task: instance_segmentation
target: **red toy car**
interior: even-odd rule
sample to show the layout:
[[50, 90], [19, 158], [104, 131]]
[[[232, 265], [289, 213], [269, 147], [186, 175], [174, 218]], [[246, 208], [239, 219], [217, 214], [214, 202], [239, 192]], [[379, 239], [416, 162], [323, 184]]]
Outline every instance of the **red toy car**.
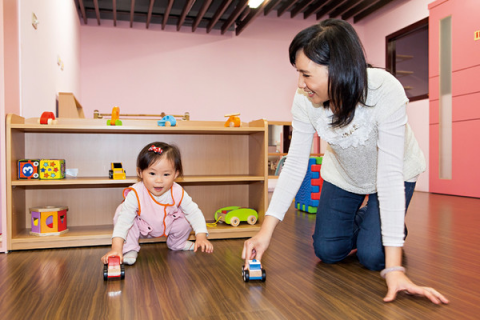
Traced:
[[120, 257], [118, 256], [112, 256], [108, 258], [108, 264], [104, 264], [104, 279], [105, 281], [110, 280], [121, 279], [122, 281], [125, 277], [125, 272], [124, 265], [120, 263]]

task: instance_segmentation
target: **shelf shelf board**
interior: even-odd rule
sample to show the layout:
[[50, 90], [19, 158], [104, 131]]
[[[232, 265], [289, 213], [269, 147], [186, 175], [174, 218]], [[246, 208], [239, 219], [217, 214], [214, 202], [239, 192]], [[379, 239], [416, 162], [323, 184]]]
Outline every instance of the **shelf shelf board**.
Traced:
[[[121, 186], [134, 184], [138, 181], [137, 177], [130, 176], [123, 180], [114, 180], [107, 177], [68, 177], [64, 179], [54, 180], [12, 180], [12, 186], [34, 187], [37, 186], [79, 186], [86, 185], [90, 186], [95, 185], [105, 185], [112, 186], [117, 185]], [[236, 175], [227, 175], [223, 176], [185, 176], [176, 180], [179, 183], [229, 182], [233, 183], [248, 182], [253, 182], [264, 181], [266, 177], [260, 176]]]
[[[11, 250], [39, 249], [44, 248], [54, 248], [69, 247], [88, 246], [111, 245], [111, 238], [113, 230], [113, 225], [94, 225], [88, 226], [67, 227], [69, 231], [61, 235], [49, 236], [40, 236], [30, 235], [30, 229], [25, 229], [11, 239]], [[252, 225], [246, 224], [242, 224], [237, 227], [233, 227], [229, 225], [220, 223], [215, 227], [207, 227], [209, 234], [209, 239], [245, 238], [254, 236], [260, 229], [260, 224]], [[150, 239], [141, 239], [140, 243], [145, 243], [166, 242], [165, 237]], [[191, 241], [195, 238], [193, 234], [190, 237]]]

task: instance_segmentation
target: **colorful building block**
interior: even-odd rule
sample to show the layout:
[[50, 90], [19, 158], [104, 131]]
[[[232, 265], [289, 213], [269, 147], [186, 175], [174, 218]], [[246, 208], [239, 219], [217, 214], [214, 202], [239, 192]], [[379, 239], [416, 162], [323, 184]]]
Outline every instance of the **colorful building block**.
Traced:
[[319, 202], [322, 184], [323, 184], [323, 180], [320, 175], [321, 166], [323, 157], [311, 157], [309, 160], [308, 169], [304, 179], [300, 188], [296, 195], [295, 200], [295, 207], [299, 210], [304, 211], [310, 213], [316, 213]]
[[68, 231], [67, 224], [67, 213], [68, 207], [61, 207], [48, 206], [42, 207], [30, 208], [31, 216], [31, 230], [30, 234], [40, 236], [59, 235]]
[[50, 180], [65, 179], [65, 159], [40, 159], [39, 174], [41, 180]]
[[18, 161], [18, 179], [39, 179], [39, 171], [38, 169], [40, 161], [39, 159], [22, 159]]

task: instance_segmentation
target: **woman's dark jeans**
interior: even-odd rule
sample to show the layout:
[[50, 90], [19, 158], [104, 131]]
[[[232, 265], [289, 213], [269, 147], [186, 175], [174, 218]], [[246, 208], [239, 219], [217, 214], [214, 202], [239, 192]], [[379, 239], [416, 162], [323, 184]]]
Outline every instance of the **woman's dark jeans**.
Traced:
[[[313, 242], [316, 256], [326, 263], [335, 263], [344, 259], [353, 249], [357, 248], [357, 256], [361, 264], [371, 270], [382, 270], [385, 266], [385, 256], [382, 242], [380, 216], [377, 193], [369, 195], [367, 206], [360, 208], [366, 195], [350, 193], [324, 180], [317, 212], [315, 231], [313, 237]], [[406, 211], [410, 202], [416, 182], [405, 182]]]

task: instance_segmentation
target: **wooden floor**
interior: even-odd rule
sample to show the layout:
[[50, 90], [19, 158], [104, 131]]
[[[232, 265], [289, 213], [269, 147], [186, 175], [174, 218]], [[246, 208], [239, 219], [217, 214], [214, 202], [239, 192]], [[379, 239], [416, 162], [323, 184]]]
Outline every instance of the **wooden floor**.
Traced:
[[384, 303], [382, 299], [386, 292], [386, 285], [377, 272], [364, 270], [353, 255], [337, 265], [323, 264], [314, 256], [311, 237], [314, 227], [315, 216], [291, 209], [285, 220], [277, 229], [269, 251], [262, 261], [267, 273], [266, 283], [256, 282], [244, 283], [241, 277], [243, 239], [233, 240], [214, 240], [215, 252], [210, 255], [198, 253], [169, 251], [164, 243], [143, 245], [136, 264], [126, 267], [126, 278], [122, 281], [104, 282], [100, 258], [109, 247], [23, 251], [0, 254], [0, 319], [28, 319], [273, 319], [480, 319], [480, 199], [447, 196], [416, 192], [407, 215], [409, 234], [405, 247], [405, 263], [408, 274], [414, 282], [434, 287], [450, 299], [451, 304], [438, 306], [426, 300], [402, 294], [393, 303]]

